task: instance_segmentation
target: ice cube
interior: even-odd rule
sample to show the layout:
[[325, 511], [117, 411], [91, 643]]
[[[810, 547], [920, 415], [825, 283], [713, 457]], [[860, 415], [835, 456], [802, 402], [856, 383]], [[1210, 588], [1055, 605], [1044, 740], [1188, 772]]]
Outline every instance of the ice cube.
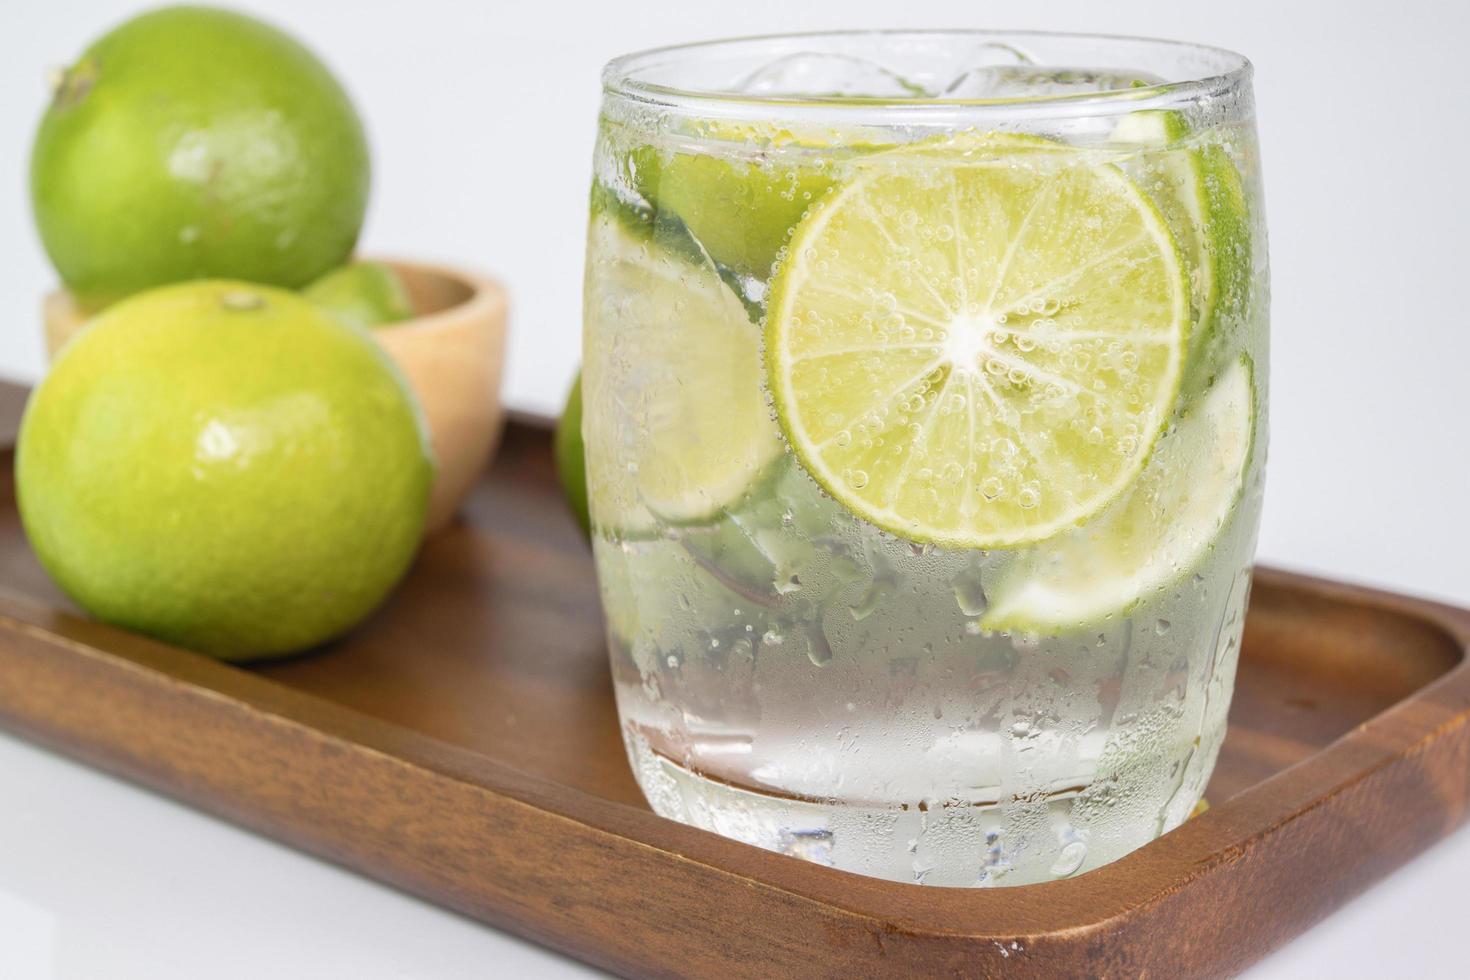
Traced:
[[877, 63], [855, 56], [818, 52], [798, 52], [778, 59], [756, 70], [736, 85], [735, 90], [745, 94], [796, 97], [913, 98], [932, 97], [931, 92]]
[[965, 99], [1002, 99], [1052, 97], [1125, 90], [1161, 84], [1164, 79], [1140, 70], [1044, 66], [1024, 64], [983, 64], [973, 66], [956, 76], [942, 91], [944, 98]]
[[[982, 68], [1006, 66], [1034, 65], [1034, 59], [1023, 50], [1010, 44], [991, 41], [979, 44], [967, 54], [961, 55], [949, 64], [954, 65], [963, 65], [966, 71]], [[956, 75], [963, 73], [952, 73]]]

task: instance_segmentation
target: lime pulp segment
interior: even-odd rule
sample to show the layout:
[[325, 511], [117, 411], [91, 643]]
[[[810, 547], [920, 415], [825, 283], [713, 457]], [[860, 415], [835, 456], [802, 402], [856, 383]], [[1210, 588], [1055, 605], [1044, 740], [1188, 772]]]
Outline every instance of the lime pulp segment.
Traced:
[[797, 229], [772, 286], [766, 330], [768, 380], [781, 426], [802, 465], [835, 498], [858, 516], [893, 534], [949, 548], [1002, 548], [1043, 540], [1098, 513], [1138, 476], [1177, 396], [1188, 337], [1190, 304], [1184, 264], [1167, 225], [1147, 196], [1118, 168], [1060, 144], [1029, 137], [993, 136], [876, 154], [854, 162], [851, 178], [816, 206]]
[[601, 353], [584, 364], [583, 434], [590, 449], [587, 476], [594, 526], [622, 533], [648, 531], [662, 523], [695, 523], [709, 518], [740, 496], [782, 449], [762, 393], [759, 333], [740, 301], [708, 263], [697, 264], [659, 247], [657, 241], [635, 237], [615, 218], [595, 215], [590, 228], [585, 304], [588, 328], [617, 331], [588, 347]]
[[1124, 615], [1141, 600], [1174, 584], [1202, 564], [1237, 509], [1251, 459], [1255, 430], [1255, 387], [1251, 362], [1243, 356], [1230, 365], [1213, 386], [1162, 440], [1142, 475], [1126, 497], [1093, 522], [1047, 543], [1014, 564], [988, 590], [991, 604], [980, 622], [985, 629], [1050, 634], [1097, 626], [1109, 615]]

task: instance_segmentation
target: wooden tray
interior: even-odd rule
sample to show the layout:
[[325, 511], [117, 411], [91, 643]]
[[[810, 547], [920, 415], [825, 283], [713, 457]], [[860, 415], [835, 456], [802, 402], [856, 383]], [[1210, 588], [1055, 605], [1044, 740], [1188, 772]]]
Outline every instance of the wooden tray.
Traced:
[[[529, 419], [512, 420], [499, 458], [470, 501], [462, 523], [431, 543], [392, 602], [348, 640], [320, 655], [244, 671], [76, 617], [37, 567], [18, 526], [6, 454], [0, 520], [0, 722], [27, 737], [402, 888], [613, 970], [643, 976], [1213, 976], [1240, 970], [1462, 822], [1470, 799], [1470, 611], [1276, 572], [1259, 572], [1228, 737], [1209, 793], [1214, 809], [1118, 863], [1068, 881], [1000, 890], [936, 889], [867, 879], [759, 850], [653, 816], [629, 773], [618, 732], [589, 556], [555, 492], [547, 430]], [[23, 390], [0, 387], [0, 438], [12, 432]]]

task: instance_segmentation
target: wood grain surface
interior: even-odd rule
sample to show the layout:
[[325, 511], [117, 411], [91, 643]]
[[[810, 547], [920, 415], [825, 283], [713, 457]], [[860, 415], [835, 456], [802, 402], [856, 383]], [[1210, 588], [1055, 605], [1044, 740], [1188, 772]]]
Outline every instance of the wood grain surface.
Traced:
[[[545, 426], [513, 418], [498, 458], [454, 526], [428, 543], [408, 581], [382, 610], [347, 639], [313, 655], [249, 670], [234, 667], [84, 620], [55, 592], [24, 543], [9, 483], [9, 458], [0, 461], [0, 724], [53, 748], [460, 911], [630, 976], [782, 977], [1223, 976], [1247, 966], [1461, 823], [1470, 804], [1470, 611], [1267, 570], [1258, 572], [1228, 736], [1203, 816], [1117, 863], [1068, 881], [999, 890], [939, 889], [868, 879], [752, 848], [653, 816], [635, 788], [619, 739], [590, 559], [556, 492]], [[0, 427], [12, 432], [21, 395], [0, 387]]]

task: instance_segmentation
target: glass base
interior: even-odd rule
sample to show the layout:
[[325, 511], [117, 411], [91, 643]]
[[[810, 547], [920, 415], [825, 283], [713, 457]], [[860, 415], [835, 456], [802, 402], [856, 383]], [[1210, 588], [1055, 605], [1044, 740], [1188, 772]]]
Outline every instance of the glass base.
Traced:
[[[864, 804], [855, 801], [825, 802], [780, 795], [716, 780], [687, 769], [653, 750], [645, 738], [633, 732], [625, 736], [635, 776], [652, 809], [659, 815], [776, 852], [855, 873], [903, 882], [952, 887], [989, 887], [1023, 885], [1066, 878], [1115, 860], [1182, 822], [1182, 817], [1083, 829], [1074, 823], [1074, 809], [1082, 794], [992, 805], [952, 804]], [[1173, 799], [1167, 811], [1188, 813], [1197, 800]]]

